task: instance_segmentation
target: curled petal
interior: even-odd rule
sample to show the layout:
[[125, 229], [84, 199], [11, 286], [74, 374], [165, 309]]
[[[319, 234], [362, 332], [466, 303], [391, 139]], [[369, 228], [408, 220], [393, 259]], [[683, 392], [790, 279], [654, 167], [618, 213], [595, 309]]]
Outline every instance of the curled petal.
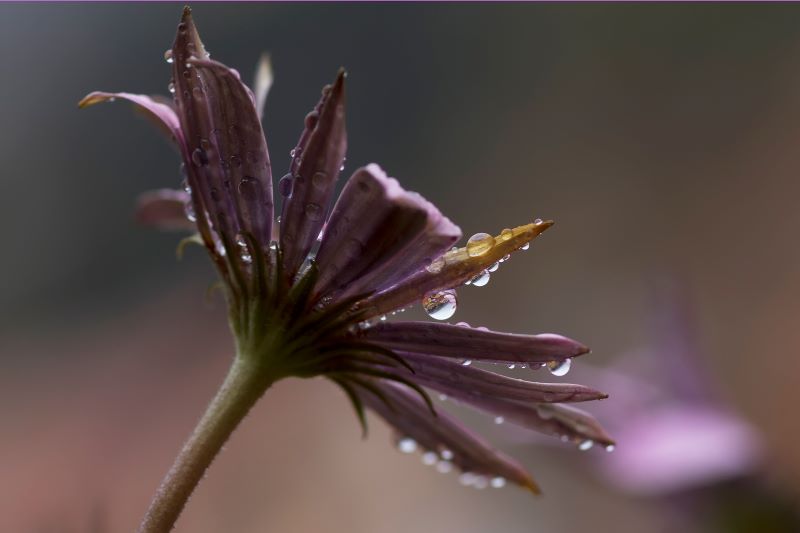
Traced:
[[403, 308], [422, 299], [425, 294], [431, 291], [453, 288], [463, 284], [501, 260], [507, 255], [523, 247], [548, 228], [553, 225], [553, 221], [541, 221], [517, 227], [512, 230], [505, 230], [499, 235], [491, 239], [492, 244], [479, 254], [467, 247], [459, 248], [446, 253], [437, 261], [438, 265], [434, 265], [411, 276], [396, 285], [373, 296], [360, 305], [364, 308], [368, 308], [372, 316], [382, 315], [393, 310]]
[[269, 54], [263, 53], [260, 58], [256, 70], [254, 88], [255, 105], [259, 119], [263, 120], [264, 109], [266, 100], [274, 80], [274, 78], [271, 61]]
[[101, 102], [112, 101], [118, 98], [129, 101], [134, 104], [141, 110], [175, 142], [180, 146], [185, 142], [180, 127], [179, 119], [174, 110], [171, 106], [163, 102], [158, 101], [158, 98], [145, 95], [122, 92], [117, 93], [101, 92], [92, 92], [83, 98], [78, 104], [81, 109]]
[[495, 449], [487, 442], [469, 430], [449, 414], [438, 410], [438, 416], [433, 416], [421, 399], [398, 386], [382, 381], [375, 381], [387, 402], [369, 392], [362, 394], [363, 403], [381, 416], [403, 436], [411, 438], [422, 448], [439, 454], [443, 461], [452, 463], [464, 472], [491, 477], [500, 477], [524, 487], [538, 494], [539, 490], [533, 479], [519, 463]]
[[190, 195], [183, 190], [162, 189], [142, 193], [138, 199], [136, 209], [136, 220], [140, 224], [166, 230], [195, 230], [197, 226], [186, 217], [186, 207], [190, 201]]
[[414, 379], [420, 384], [443, 392], [457, 399], [464, 393], [468, 396], [475, 395], [524, 402], [552, 403], [557, 402], [581, 402], [607, 398], [606, 394], [582, 385], [558, 383], [539, 383], [509, 377], [437, 357], [398, 352], [414, 371]]
[[454, 358], [461, 360], [467, 359], [491, 362], [515, 363], [544, 363], [552, 361], [560, 361], [590, 352], [587, 347], [569, 338], [554, 334], [523, 335], [498, 332], [454, 325], [428, 322], [405, 321], [381, 323], [362, 331], [361, 335], [374, 342], [400, 351]]
[[344, 71], [340, 71], [333, 86], [323, 90], [323, 96], [315, 111], [306, 117], [306, 127], [295, 150], [291, 170], [291, 190], [283, 205], [281, 218], [280, 237], [286, 275], [291, 278], [297, 271], [314, 244], [324, 223], [345, 154], [347, 146], [345, 124]]
[[[396, 257], [418, 240], [428, 224], [429, 209], [425, 200], [404, 190], [395, 179], [387, 177], [378, 165], [372, 164], [356, 171], [346, 184], [330, 216], [316, 260], [321, 273], [317, 292], [323, 294], [333, 292], [340, 295], [348, 286], [364, 287], [365, 280], [373, 278], [374, 272], [397, 267]], [[417, 261], [416, 268], [424, 267]]]

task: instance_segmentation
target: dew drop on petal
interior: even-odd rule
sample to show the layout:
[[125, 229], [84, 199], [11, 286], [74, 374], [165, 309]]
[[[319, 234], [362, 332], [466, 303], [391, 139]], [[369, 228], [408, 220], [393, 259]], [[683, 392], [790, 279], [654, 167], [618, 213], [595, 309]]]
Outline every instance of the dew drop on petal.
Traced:
[[441, 473], [449, 473], [452, 469], [452, 463], [448, 461], [439, 461], [436, 465], [436, 470]]
[[530, 248], [530, 243], [528, 242], [519, 248], [521, 249], [519, 250], [526, 251]]
[[500, 476], [496, 476], [491, 479], [490, 484], [492, 488], [503, 488], [506, 484], [506, 479]]
[[490, 274], [488, 270], [485, 270], [480, 273], [471, 279], [470, 281], [473, 286], [480, 287], [484, 286], [489, 283], [490, 278]]
[[463, 367], [464, 366], [470, 366], [472, 362], [472, 361], [468, 359], [466, 360], [465, 360], [461, 363]]
[[173, 64], [173, 53], [172, 49], [167, 49], [164, 53], [164, 57], [165, 61], [169, 64]]
[[509, 364], [508, 367], [510, 369], [514, 369], [516, 366], [516, 364]]
[[454, 455], [452, 451], [446, 448], [442, 448], [439, 453], [440, 457], [444, 460], [449, 461], [453, 459]]
[[445, 260], [443, 256], [441, 256], [431, 262], [425, 269], [430, 273], [435, 274], [441, 272], [441, 271], [445, 264]]
[[322, 216], [322, 208], [318, 204], [312, 203], [308, 203], [305, 208], [305, 213], [306, 217], [313, 221], [319, 220]]
[[168, 85], [168, 90], [170, 94], [174, 95], [176, 91], [174, 82], [170, 82]]
[[435, 452], [427, 451], [422, 456], [422, 460], [423, 464], [430, 466], [436, 464], [438, 461], [438, 457]]
[[187, 202], [184, 206], [186, 218], [190, 221], [192, 222], [196, 222], [197, 218], [195, 213], [194, 208], [191, 202]]
[[474, 473], [469, 472], [465, 472], [459, 475], [459, 482], [461, 485], [468, 486], [472, 485], [474, 482], [476, 477]]
[[311, 179], [312, 185], [318, 189], [325, 189], [328, 182], [327, 175], [323, 172], [317, 172], [313, 174]]
[[470, 257], [477, 257], [485, 254], [494, 246], [495, 242], [494, 237], [486, 233], [476, 233], [467, 241], [466, 248], [467, 252]]
[[550, 371], [552, 375], [559, 377], [565, 376], [569, 372], [571, 365], [571, 360], [572, 359], [568, 358], [561, 361], [551, 361], [547, 363], [547, 366]]
[[499, 425], [504, 423], [504, 417], [500, 416], [496, 416], [494, 419], [494, 423]]
[[442, 393], [443, 394], [439, 394], [439, 400], [441, 401], [445, 401], [449, 398], [448, 397], [447, 395]]
[[432, 318], [439, 320], [447, 320], [455, 314], [457, 306], [457, 302], [456, 291], [452, 290], [434, 291], [425, 295], [422, 301], [422, 305], [427, 314]]
[[612, 444], [610, 444], [605, 446], [605, 451], [609, 453], [613, 452], [615, 450], [615, 446]]
[[417, 444], [415, 440], [408, 437], [400, 439], [397, 443], [397, 447], [400, 452], [408, 454], [413, 453], [417, 448]]
[[543, 223], [543, 220], [540, 218], [536, 218], [534, 222], [535, 225], [539, 225]]
[[499, 263], [496, 262], [487, 269], [490, 273], [497, 271], [499, 268]]
[[196, 148], [192, 153], [191, 158], [193, 162], [197, 166], [204, 166], [208, 164], [208, 159], [205, 151], [201, 148]]
[[279, 192], [285, 199], [291, 196], [293, 188], [293, 183], [294, 181], [292, 176], [290, 173], [283, 176], [279, 181], [278, 186]]
[[187, 194], [191, 194], [192, 191], [187, 179], [185, 178], [184, 177], [181, 184], [183, 189]]
[[505, 241], [510, 240], [513, 236], [513, 231], [510, 229], [506, 228], [504, 229], [503, 229], [499, 237], [501, 241]]
[[587, 451], [593, 447], [594, 443], [591, 439], [586, 439], [579, 443], [578, 448], [579, 450], [583, 451]]

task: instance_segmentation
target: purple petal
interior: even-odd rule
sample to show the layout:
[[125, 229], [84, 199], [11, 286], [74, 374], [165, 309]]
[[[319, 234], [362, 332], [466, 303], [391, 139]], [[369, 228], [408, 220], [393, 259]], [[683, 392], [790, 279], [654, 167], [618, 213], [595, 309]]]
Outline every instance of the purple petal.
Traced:
[[464, 472], [491, 477], [500, 477], [524, 487], [538, 494], [539, 490], [532, 478], [519, 463], [495, 449], [481, 437], [470, 431], [448, 413], [439, 410], [438, 416], [434, 417], [422, 400], [417, 396], [391, 383], [383, 381], [377, 383], [393, 407], [393, 410], [369, 392], [362, 395], [363, 402], [382, 417], [403, 436], [413, 439], [419, 446], [440, 456], [442, 461], [452, 463]]
[[316, 292], [323, 294], [332, 292], [342, 297], [349, 293], [369, 287], [372, 280], [390, 270], [407, 267], [409, 259], [415, 263], [410, 267], [416, 270], [425, 266], [413, 254], [403, 253], [420, 242], [430, 223], [429, 216], [432, 206], [418, 195], [405, 191], [395, 179], [387, 177], [378, 165], [372, 164], [356, 171], [346, 184], [334, 208], [326, 226], [323, 240], [316, 258], [320, 274]]
[[345, 109], [344, 98], [344, 72], [340, 71], [333, 86], [323, 90], [323, 96], [315, 111], [306, 117], [306, 127], [294, 152], [294, 159], [291, 166], [291, 193], [283, 203], [280, 232], [285, 271], [289, 277], [294, 275], [313, 246], [325, 221], [328, 208], [346, 151]]
[[[420, 384], [445, 393], [457, 399], [462, 393], [523, 402], [551, 403], [556, 402], [582, 402], [607, 398], [606, 394], [582, 385], [558, 383], [539, 383], [509, 377], [469, 366], [464, 366], [460, 363], [436, 357], [398, 352], [415, 371], [413, 379]], [[409, 372], [404, 369], [393, 370]]]
[[574, 357], [590, 352], [587, 347], [569, 338], [554, 334], [525, 335], [505, 333], [447, 324], [424, 322], [406, 321], [381, 323], [362, 331], [362, 335], [370, 340], [395, 350], [460, 359], [466, 359], [493, 362], [518, 363], [545, 363]]
[[548, 228], [553, 225], [553, 221], [538, 221], [533, 223], [504, 231], [493, 239], [493, 245], [480, 254], [470, 253], [466, 247], [447, 252], [437, 261], [438, 265], [433, 265], [407, 278], [398, 284], [375, 295], [361, 304], [362, 308], [369, 309], [370, 316], [378, 316], [405, 307], [422, 299], [427, 292], [453, 288], [463, 284], [515, 251], [521, 248]]
[[188, 219], [186, 215], [186, 207], [190, 201], [190, 195], [182, 190], [160, 189], [143, 193], [138, 199], [136, 209], [136, 220], [140, 224], [166, 230], [196, 230], [196, 224]]
[[150, 118], [175, 142], [180, 146], [185, 142], [180, 127], [179, 120], [173, 108], [165, 103], [157, 101], [157, 98], [144, 95], [121, 92], [117, 93], [99, 92], [92, 92], [83, 98], [78, 104], [81, 109], [101, 102], [112, 101], [118, 98], [126, 100], [134, 104], [145, 113]]

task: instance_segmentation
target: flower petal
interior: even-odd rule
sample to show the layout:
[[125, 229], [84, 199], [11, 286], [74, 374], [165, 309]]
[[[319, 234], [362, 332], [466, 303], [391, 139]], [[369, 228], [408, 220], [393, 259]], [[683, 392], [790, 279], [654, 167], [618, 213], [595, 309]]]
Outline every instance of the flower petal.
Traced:
[[361, 308], [370, 309], [370, 316], [377, 316], [405, 307], [422, 299], [427, 292], [453, 288], [463, 284], [501, 260], [507, 255], [521, 248], [548, 228], [553, 225], [553, 221], [539, 221], [505, 231], [493, 238], [493, 245], [480, 254], [471, 255], [466, 246], [445, 253], [436, 269], [433, 265], [407, 278], [398, 284], [371, 297], [361, 304]]
[[414, 263], [410, 267], [416, 270], [426, 266], [415, 254], [404, 253], [422, 240], [426, 230], [430, 226], [429, 215], [433, 207], [419, 195], [405, 191], [395, 179], [387, 177], [378, 165], [372, 164], [357, 170], [347, 182], [326, 225], [323, 239], [316, 259], [320, 272], [317, 294], [335, 294], [339, 297], [345, 297], [351, 293], [369, 290], [371, 282], [388, 270], [408, 268], [408, 259]]
[[269, 54], [263, 53], [259, 60], [256, 70], [254, 85], [254, 94], [257, 113], [260, 120], [263, 120], [264, 109], [267, 97], [273, 83], [274, 78], [271, 61]]
[[587, 347], [569, 338], [554, 334], [523, 335], [497, 332], [475, 328], [447, 324], [417, 321], [379, 323], [361, 332], [361, 335], [374, 342], [396, 350], [444, 357], [492, 362], [515, 363], [545, 363], [575, 357], [590, 352]]
[[306, 117], [306, 126], [294, 151], [294, 157], [291, 167], [291, 192], [283, 203], [280, 232], [285, 271], [287, 276], [293, 277], [314, 244], [325, 221], [327, 212], [344, 158], [347, 144], [345, 125], [344, 71], [340, 71], [333, 86], [324, 88], [322, 99], [313, 112]]
[[145, 95], [122, 92], [114, 93], [96, 91], [89, 94], [82, 99], [78, 104], [81, 109], [101, 102], [112, 101], [118, 98], [126, 100], [134, 104], [141, 110], [175, 142], [180, 146], [185, 142], [180, 127], [179, 119], [173, 108], [165, 103], [157, 101], [157, 97], [152, 97]]
[[169, 189], [159, 189], [141, 194], [138, 199], [136, 209], [136, 220], [140, 224], [166, 230], [188, 230], [192, 231], [196, 230], [196, 224], [188, 219], [186, 215], [186, 207], [190, 200], [190, 196], [186, 191]]
[[526, 488], [538, 494], [539, 490], [533, 479], [518, 462], [495, 449], [479, 436], [470, 431], [448, 413], [438, 410], [438, 416], [433, 416], [422, 399], [391, 383], [380, 381], [377, 384], [390, 403], [391, 409], [379, 398], [368, 392], [362, 395], [362, 399], [367, 406], [381, 416], [403, 436], [411, 438], [422, 448], [439, 454], [443, 462], [452, 463], [464, 472], [483, 476], [503, 478]]
[[[538, 383], [510, 377], [469, 366], [465, 366], [457, 362], [431, 356], [397, 352], [414, 371], [413, 378], [418, 383], [457, 398], [463, 393], [524, 402], [554, 403], [559, 402], [581, 402], [608, 398], [606, 394], [582, 385], [559, 383]], [[395, 368], [393, 372], [409, 372], [401, 368]]]

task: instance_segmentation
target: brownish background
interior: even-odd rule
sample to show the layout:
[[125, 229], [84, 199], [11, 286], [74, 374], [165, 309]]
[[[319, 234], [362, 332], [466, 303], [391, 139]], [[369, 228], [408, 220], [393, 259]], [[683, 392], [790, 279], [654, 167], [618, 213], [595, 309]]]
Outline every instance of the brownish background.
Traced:
[[[558, 224], [526, 253], [500, 268], [488, 287], [462, 289], [457, 319], [512, 331], [558, 331], [592, 345], [594, 362], [605, 365], [652, 342], [649, 326], [656, 307], [650, 288], [664, 278], [680, 280], [693, 307], [700, 351], [733, 405], [766, 436], [772, 469], [793, 490], [800, 489], [800, 419], [795, 412], [800, 361], [800, 250], [796, 233], [800, 224], [800, 5], [227, 5], [197, 4], [195, 17], [213, 57], [239, 68], [247, 80], [261, 50], [271, 50], [278, 79], [268, 101], [265, 125], [275, 168], [284, 168], [305, 114], [341, 64], [349, 68], [349, 170], [373, 161], [434, 202], [469, 234], [550, 217]], [[154, 234], [132, 225], [133, 198], [147, 188], [178, 185], [177, 158], [147, 125], [122, 104], [78, 112], [75, 103], [87, 91], [99, 89], [165, 93], [169, 74], [161, 55], [171, 42], [181, 5], [5, 5], [0, 6], [0, 219], [3, 237], [0, 267], [0, 532], [132, 531], [158, 481], [222, 375], [231, 351], [220, 301], [206, 306], [202, 293], [213, 278], [203, 254], [193, 251], [181, 264], [174, 261], [175, 236]], [[178, 532], [487, 532], [660, 531], [665, 521], [659, 508], [603, 486], [578, 454], [552, 453], [472, 414], [470, 420], [530, 467], [548, 494], [540, 500], [511, 488], [476, 493], [392, 450], [385, 427], [375, 419], [369, 441], [362, 442], [349, 406], [338, 391], [322, 381], [288, 381], [272, 389], [228, 446], [190, 503]]]

